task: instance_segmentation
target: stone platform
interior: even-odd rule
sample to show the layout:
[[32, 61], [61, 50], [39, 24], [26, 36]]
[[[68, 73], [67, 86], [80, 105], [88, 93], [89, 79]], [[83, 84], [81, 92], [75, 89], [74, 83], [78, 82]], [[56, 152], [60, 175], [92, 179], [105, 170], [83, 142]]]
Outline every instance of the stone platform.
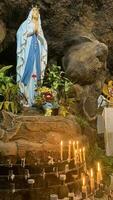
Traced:
[[35, 155], [40, 152], [52, 152], [59, 152], [60, 150], [60, 143], [62, 139], [67, 146], [70, 139], [71, 140], [76, 140], [81, 138], [81, 129], [77, 122], [75, 121], [75, 117], [71, 115], [70, 117], [70, 115], [65, 118], [61, 116], [56, 116], [46, 117], [42, 115], [40, 115], [37, 111], [33, 110], [29, 110], [24, 112], [20, 115], [15, 115], [11, 113], [9, 113], [5, 111], [2, 112], [3, 118], [2, 123], [1, 121], [0, 138], [0, 153], [6, 156], [17, 156], [21, 157], [25, 156], [26, 153], [30, 152]]

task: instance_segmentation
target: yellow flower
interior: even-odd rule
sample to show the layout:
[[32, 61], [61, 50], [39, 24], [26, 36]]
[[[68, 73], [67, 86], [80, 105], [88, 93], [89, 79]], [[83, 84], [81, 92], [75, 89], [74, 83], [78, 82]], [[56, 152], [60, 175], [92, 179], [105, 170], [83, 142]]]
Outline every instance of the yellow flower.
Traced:
[[51, 93], [53, 91], [49, 88], [44, 86], [44, 87], [39, 88], [38, 91], [38, 92], [43, 93], [47, 93], [47, 92]]

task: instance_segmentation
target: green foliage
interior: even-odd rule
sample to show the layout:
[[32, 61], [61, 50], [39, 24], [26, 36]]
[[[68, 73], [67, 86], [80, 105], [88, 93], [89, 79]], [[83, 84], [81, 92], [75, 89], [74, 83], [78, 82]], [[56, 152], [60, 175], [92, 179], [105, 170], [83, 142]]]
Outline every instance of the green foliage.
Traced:
[[10, 65], [9, 66], [5, 66], [0, 69], [0, 75], [3, 76], [7, 71], [8, 70], [14, 66]]
[[53, 64], [53, 65], [50, 66], [47, 72], [46, 79], [46, 80], [44, 84], [52, 88], [52, 89], [57, 91], [58, 96], [58, 100], [62, 99], [61, 98], [65, 99], [65, 102], [67, 97], [68, 99], [68, 93], [73, 84], [72, 83], [68, 78], [66, 78], [64, 71], [61, 70], [61, 66], [57, 66]]
[[76, 115], [75, 118], [78, 123], [82, 128], [90, 126], [89, 125], [89, 124], [87, 120], [82, 116], [78, 115]]
[[5, 75], [7, 70], [8, 70], [13, 66], [5, 66], [1, 69], [0, 70], [0, 93], [3, 97], [4, 98], [3, 101], [0, 102], [0, 110], [5, 109], [3, 110], [14, 112], [12, 113], [17, 113], [20, 109], [20, 102], [19, 89], [18, 85], [14, 84], [13, 81], [12, 77], [9, 77]]

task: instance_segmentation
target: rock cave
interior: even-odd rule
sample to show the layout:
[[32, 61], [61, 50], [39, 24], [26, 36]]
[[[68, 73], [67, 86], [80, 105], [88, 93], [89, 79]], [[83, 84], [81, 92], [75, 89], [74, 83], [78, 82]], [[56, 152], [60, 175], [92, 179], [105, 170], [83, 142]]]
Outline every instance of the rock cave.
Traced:
[[[0, 3], [0, 200], [61, 200], [59, 199], [76, 200], [89, 199], [102, 200], [113, 199], [113, 185], [112, 181], [113, 167], [112, 142], [112, 131], [109, 134], [103, 131], [103, 122], [101, 117], [104, 112], [105, 119], [108, 118], [108, 126], [112, 129], [112, 119], [104, 111], [109, 107], [112, 117], [113, 65], [113, 0], [62, 0], [58, 1], [54, 0], [3, 0]], [[17, 31], [21, 23], [27, 18], [28, 14], [34, 5], [38, 6], [41, 18], [41, 24], [48, 47], [48, 56], [43, 85], [37, 81], [38, 86], [35, 91], [37, 94], [35, 104], [31, 107], [24, 107], [21, 102], [26, 100], [25, 96], [21, 94], [16, 80], [17, 68]], [[98, 97], [104, 94], [106, 107], [98, 106]], [[109, 156], [105, 151], [110, 143]], [[46, 101], [50, 107], [43, 106]]]

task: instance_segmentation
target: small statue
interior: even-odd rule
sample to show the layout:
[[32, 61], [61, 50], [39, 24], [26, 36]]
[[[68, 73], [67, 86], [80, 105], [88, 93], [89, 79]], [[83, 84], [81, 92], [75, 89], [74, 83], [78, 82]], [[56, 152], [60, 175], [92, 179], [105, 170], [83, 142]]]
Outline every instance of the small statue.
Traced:
[[113, 105], [113, 82], [111, 79], [108, 83], [108, 84], [105, 83], [102, 90], [102, 94], [99, 96], [98, 101], [98, 109], [100, 107], [104, 107], [110, 105], [110, 106]]
[[113, 81], [111, 80], [107, 83], [109, 84], [104, 84], [103, 89], [103, 94], [107, 96], [107, 100], [111, 102], [112, 104], [113, 102]]

